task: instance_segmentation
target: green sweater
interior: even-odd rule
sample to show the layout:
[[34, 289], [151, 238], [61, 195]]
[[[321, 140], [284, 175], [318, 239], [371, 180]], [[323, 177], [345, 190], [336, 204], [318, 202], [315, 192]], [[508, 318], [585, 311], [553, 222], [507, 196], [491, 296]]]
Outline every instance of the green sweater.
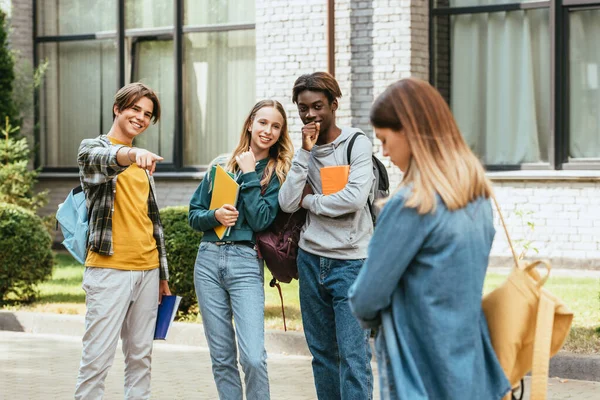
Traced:
[[222, 239], [218, 238], [213, 229], [220, 225], [215, 216], [215, 210], [209, 210], [211, 195], [209, 191], [210, 184], [209, 179], [203, 179], [190, 201], [188, 220], [191, 227], [196, 230], [204, 232], [203, 241], [213, 242], [222, 240], [229, 241], [246, 241], [255, 242], [255, 232], [263, 231], [272, 224], [279, 209], [278, 200], [278, 194], [280, 186], [279, 180], [274, 172], [264, 195], [261, 195], [260, 180], [269, 158], [265, 158], [257, 163], [256, 171], [243, 174], [237, 180], [240, 185], [240, 191], [236, 207], [239, 212], [239, 216], [235, 225], [231, 230], [230, 234]]

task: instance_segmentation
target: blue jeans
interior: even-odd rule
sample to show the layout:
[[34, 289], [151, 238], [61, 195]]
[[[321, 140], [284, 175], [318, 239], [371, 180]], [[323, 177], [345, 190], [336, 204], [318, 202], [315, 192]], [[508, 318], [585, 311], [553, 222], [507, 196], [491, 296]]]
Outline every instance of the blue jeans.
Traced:
[[[258, 258], [256, 250], [246, 246], [229, 244], [219, 245], [209, 242], [202, 242], [199, 248], [194, 271], [194, 283], [212, 363], [213, 374], [220, 400], [239, 400], [243, 398], [241, 382], [237, 364], [236, 337], [240, 353], [240, 360], [245, 376], [246, 398], [250, 400], [266, 400], [270, 399], [266, 360], [267, 356], [264, 346], [264, 275], [263, 262]], [[235, 332], [232, 322], [232, 316], [235, 321]]]
[[328, 400], [339, 399], [358, 399], [363, 400], [372, 399], [373, 385], [373, 377], [370, 363], [371, 353], [369, 342], [370, 330], [364, 330], [351, 312], [348, 302], [348, 290], [356, 278], [364, 260], [341, 260], [317, 256], [299, 249], [297, 261], [299, 274], [300, 300], [302, 318], [307, 344], [313, 356], [312, 367], [318, 399]]

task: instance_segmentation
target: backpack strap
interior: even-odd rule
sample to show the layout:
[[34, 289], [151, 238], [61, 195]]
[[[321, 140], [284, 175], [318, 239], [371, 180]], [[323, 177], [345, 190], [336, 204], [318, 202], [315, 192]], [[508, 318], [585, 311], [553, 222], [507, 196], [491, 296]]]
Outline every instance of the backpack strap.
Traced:
[[[81, 184], [73, 189], [72, 190], [73, 195], [76, 195], [84, 191], [82, 186]], [[87, 209], [87, 214], [88, 224], [90, 220], [91, 222], [91, 218], [92, 208], [94, 207], [89, 207], [89, 209]], [[87, 199], [85, 199], [84, 201], [86, 204], [86, 208], [87, 206]]]
[[542, 292], [540, 293], [536, 324], [534, 342], [532, 369], [532, 383], [530, 400], [546, 400], [547, 396], [547, 392], [549, 365], [551, 343], [552, 329], [554, 322], [554, 312], [555, 306], [552, 300]]
[[281, 302], [282, 317], [283, 319], [284, 331], [287, 331], [286, 320], [285, 314], [283, 297], [281, 288], [279, 282], [277, 282], [276, 278], [273, 277], [269, 284], [270, 287], [276, 287], [278, 290]]
[[[347, 148], [347, 161], [348, 165], [350, 165], [351, 155], [352, 149], [355, 141], [358, 136], [363, 135], [364, 135], [364, 133], [360, 131], [358, 131], [354, 133], [354, 134], [350, 140], [350, 141]], [[371, 211], [372, 207], [372, 203], [370, 198], [367, 199], [368, 210], [369, 208], [369, 213], [371, 213], [371, 218], [374, 226], [375, 224], [375, 217]]]
[[347, 162], [349, 166], [350, 164], [351, 154], [354, 143], [356, 139], [359, 135], [363, 135], [365, 134], [357, 130], [357, 133], [356, 131], [350, 140], [350, 141], [347, 148]]

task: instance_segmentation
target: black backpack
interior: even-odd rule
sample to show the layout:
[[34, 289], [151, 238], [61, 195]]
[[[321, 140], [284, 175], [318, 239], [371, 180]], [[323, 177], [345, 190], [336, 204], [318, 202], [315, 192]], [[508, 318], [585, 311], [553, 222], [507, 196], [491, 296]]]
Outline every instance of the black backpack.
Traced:
[[[389, 195], [389, 179], [386, 168], [380, 160], [373, 154], [372, 156], [373, 166], [373, 171], [376, 180], [375, 185], [374, 201], [368, 200], [368, 204], [374, 227], [378, 216], [381, 209], [376, 205], [377, 200], [388, 197]], [[353, 145], [357, 137], [365, 134], [362, 132], [356, 132], [351, 138], [347, 148], [347, 158], [348, 164], [350, 164], [351, 154]]]

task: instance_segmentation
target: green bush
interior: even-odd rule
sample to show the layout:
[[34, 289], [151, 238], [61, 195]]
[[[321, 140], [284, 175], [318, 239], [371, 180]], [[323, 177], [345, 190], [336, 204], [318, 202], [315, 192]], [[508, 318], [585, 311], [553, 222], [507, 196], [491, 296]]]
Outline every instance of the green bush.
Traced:
[[14, 204], [34, 211], [46, 204], [47, 200], [47, 192], [35, 193], [34, 187], [37, 181], [38, 171], [29, 169], [28, 165], [30, 153], [26, 138], [16, 139], [9, 136], [12, 128], [8, 120], [5, 126], [0, 127], [0, 131], [3, 137], [0, 140], [0, 202]]
[[184, 314], [188, 314], [197, 303], [193, 280], [195, 259], [203, 234], [192, 229], [188, 223], [188, 208], [182, 206], [178, 207], [167, 207], [159, 211], [164, 232], [170, 278], [169, 285], [172, 292], [182, 297], [180, 309]]
[[12, 300], [29, 302], [35, 299], [37, 293], [34, 286], [51, 277], [53, 262], [53, 256], [51, 248], [51, 238], [40, 217], [21, 207], [12, 204], [0, 203], [0, 304], [8, 300]]

